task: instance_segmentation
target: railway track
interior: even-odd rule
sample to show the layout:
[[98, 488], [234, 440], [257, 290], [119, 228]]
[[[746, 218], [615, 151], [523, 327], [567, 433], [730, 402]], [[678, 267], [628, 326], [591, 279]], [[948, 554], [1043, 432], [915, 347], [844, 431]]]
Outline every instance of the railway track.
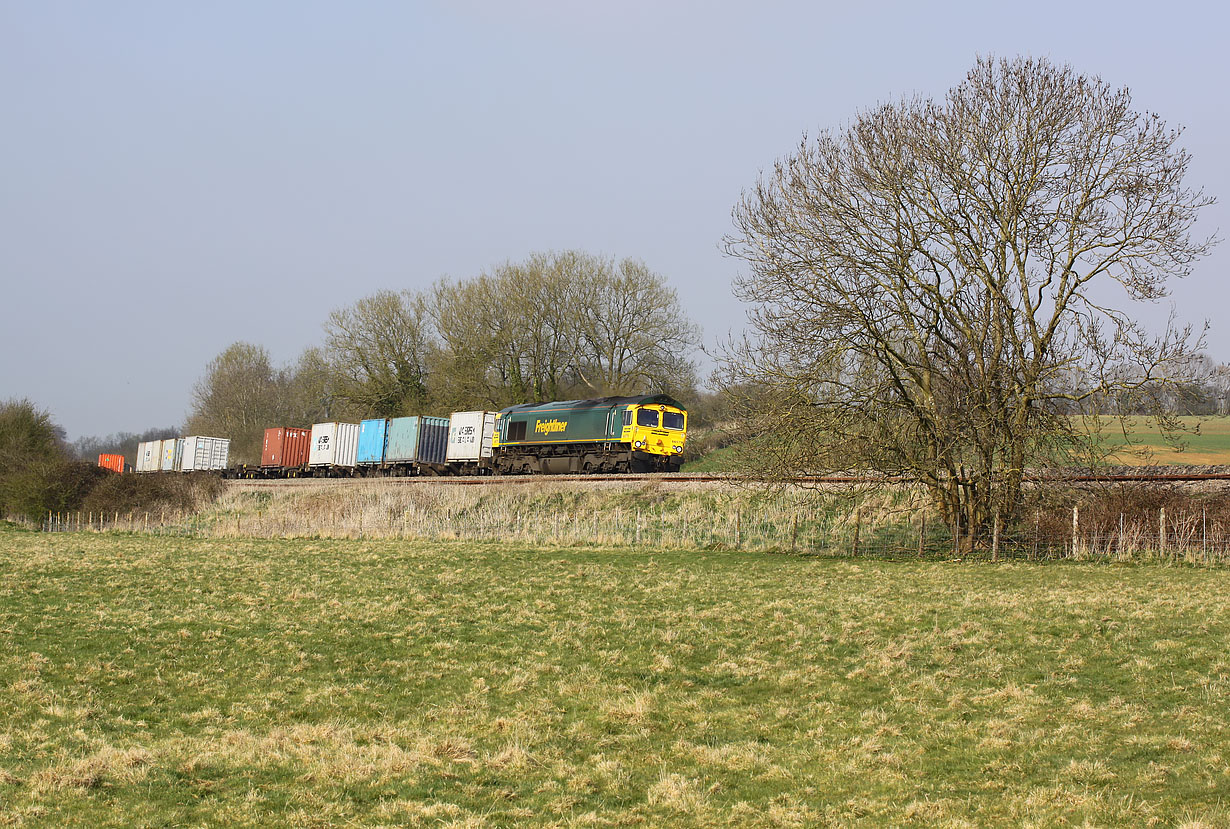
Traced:
[[[725, 482], [729, 483], [744, 482], [750, 480], [734, 474], [698, 474], [674, 473], [670, 474], [537, 475], [491, 476], [447, 476], [347, 478], [312, 478], [237, 480], [239, 484], [256, 488], [316, 485], [342, 485], [360, 483], [386, 483], [403, 485], [447, 485], [451, 486], [540, 484], [546, 481], [559, 482], [654, 482], [670, 484]], [[1028, 483], [1186, 483], [1216, 481], [1230, 481], [1230, 472], [1175, 472], [1171, 473], [1122, 473], [1025, 476]], [[784, 482], [802, 485], [894, 484], [911, 483], [914, 479], [903, 476], [852, 476], [797, 476]]]

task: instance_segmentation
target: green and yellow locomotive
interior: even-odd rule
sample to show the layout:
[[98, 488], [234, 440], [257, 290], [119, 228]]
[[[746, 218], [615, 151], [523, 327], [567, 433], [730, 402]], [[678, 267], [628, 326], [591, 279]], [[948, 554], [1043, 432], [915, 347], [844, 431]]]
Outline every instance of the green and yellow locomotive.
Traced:
[[687, 414], [679, 402], [666, 395], [650, 395], [518, 405], [504, 409], [497, 415], [493, 440], [493, 465], [499, 474], [679, 471], [686, 437]]

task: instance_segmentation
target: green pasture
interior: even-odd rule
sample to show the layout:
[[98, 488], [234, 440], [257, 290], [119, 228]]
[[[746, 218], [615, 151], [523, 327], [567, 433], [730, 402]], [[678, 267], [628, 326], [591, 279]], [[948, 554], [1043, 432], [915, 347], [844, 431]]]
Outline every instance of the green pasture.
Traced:
[[[1120, 465], [1230, 466], [1230, 417], [1206, 417], [1185, 416], [1177, 418], [1182, 428], [1168, 439], [1153, 420], [1143, 417], [1130, 417], [1122, 421], [1106, 420], [1098, 432], [1109, 448], [1122, 447], [1108, 459], [1109, 463]], [[683, 465], [683, 472], [712, 473], [736, 471], [738, 465], [733, 448], [723, 448]]]
[[1177, 446], [1166, 439], [1154, 421], [1141, 417], [1126, 418], [1127, 433], [1115, 422], [1107, 423], [1101, 432], [1110, 446], [1124, 446], [1123, 450], [1113, 456], [1112, 461], [1129, 465], [1230, 465], [1230, 417], [1202, 417], [1187, 416], [1178, 418], [1182, 428], [1172, 439], [1177, 439]]
[[0, 826], [764, 826], [1228, 825], [1230, 818], [1230, 585], [1223, 570], [1159, 566], [983, 564], [857, 561], [727, 552], [536, 549], [531, 547], [405, 541], [192, 539], [1, 531], [0, 547]]

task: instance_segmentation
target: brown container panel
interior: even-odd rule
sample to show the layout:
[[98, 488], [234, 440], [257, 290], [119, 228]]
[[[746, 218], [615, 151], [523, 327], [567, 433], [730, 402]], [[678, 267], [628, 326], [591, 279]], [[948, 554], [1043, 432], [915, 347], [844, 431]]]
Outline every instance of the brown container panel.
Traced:
[[306, 464], [310, 445], [310, 429], [277, 427], [266, 429], [261, 462], [261, 467], [294, 467]]
[[98, 458], [98, 466], [118, 473], [123, 473], [125, 466], [125, 460], [123, 455], [117, 454], [100, 454]]

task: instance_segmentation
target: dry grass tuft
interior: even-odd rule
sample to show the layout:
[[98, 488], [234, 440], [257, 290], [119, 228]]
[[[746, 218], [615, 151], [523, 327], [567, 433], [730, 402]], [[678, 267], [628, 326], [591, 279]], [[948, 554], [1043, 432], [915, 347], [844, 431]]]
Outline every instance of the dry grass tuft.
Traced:
[[676, 773], [665, 773], [647, 790], [647, 801], [649, 805], [677, 812], [696, 814], [707, 806], [707, 795], [698, 781]]
[[50, 767], [37, 771], [30, 776], [29, 785], [36, 792], [51, 792], [69, 789], [92, 789], [108, 784], [118, 785], [136, 783], [144, 777], [151, 761], [151, 754], [143, 748], [117, 749], [108, 745], [85, 757], [61, 760]]

